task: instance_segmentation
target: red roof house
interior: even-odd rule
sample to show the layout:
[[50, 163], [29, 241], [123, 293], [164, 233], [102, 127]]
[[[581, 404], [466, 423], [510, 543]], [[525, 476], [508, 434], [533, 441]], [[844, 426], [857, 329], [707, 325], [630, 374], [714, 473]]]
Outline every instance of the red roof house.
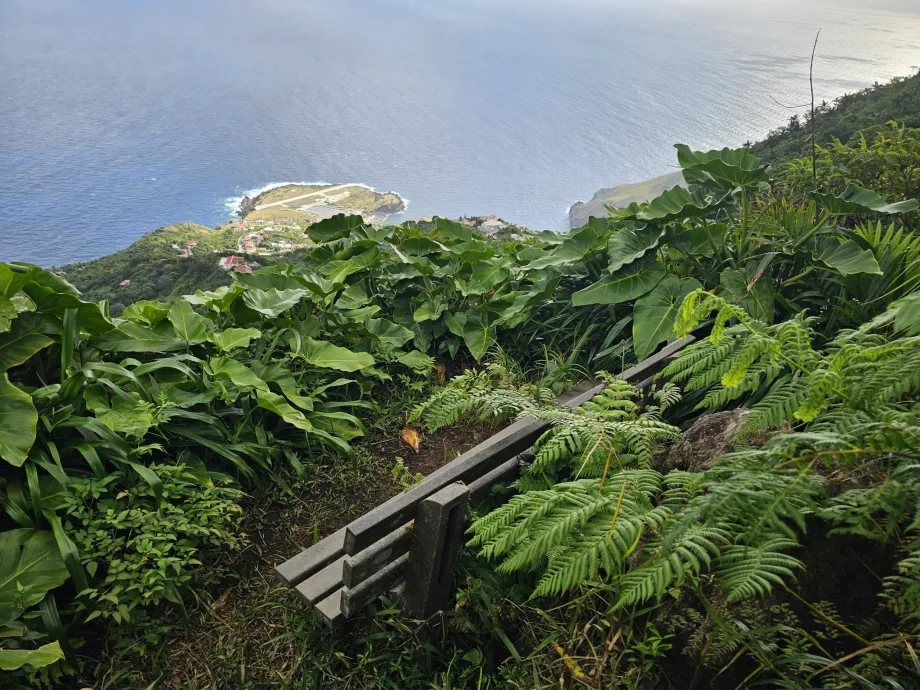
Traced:
[[241, 265], [243, 262], [243, 257], [239, 256], [232, 255], [227, 257], [223, 257], [219, 262], [219, 266], [224, 270], [230, 270], [235, 267]]
[[129, 280], [124, 280], [118, 285], [121, 287], [127, 287], [132, 282]]
[[249, 265], [241, 265], [235, 266], [233, 270], [237, 273], [247, 274], [252, 273], [252, 269]]

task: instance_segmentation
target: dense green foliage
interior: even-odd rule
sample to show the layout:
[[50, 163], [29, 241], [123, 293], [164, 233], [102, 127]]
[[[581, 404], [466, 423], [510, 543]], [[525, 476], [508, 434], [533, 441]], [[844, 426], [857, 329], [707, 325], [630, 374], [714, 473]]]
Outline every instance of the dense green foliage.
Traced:
[[[822, 144], [836, 140], [846, 143], [863, 134], [870, 139], [878, 132], [884, 129], [887, 122], [894, 121], [909, 127], [920, 127], [920, 73], [911, 77], [899, 77], [886, 84], [878, 84], [858, 92], [847, 94], [835, 100], [832, 104], [825, 103], [815, 104], [815, 143]], [[811, 126], [810, 111], [803, 116], [794, 115], [787, 125], [771, 132], [764, 140], [747, 146], [751, 152], [773, 164], [778, 164], [804, 157], [811, 157]]]
[[[384, 422], [422, 421], [431, 432], [469, 416], [506, 420], [529, 414], [552, 422], [508, 501], [502, 494], [472, 525], [470, 547], [487, 558], [464, 563], [469, 577], [444, 625], [457, 636], [435, 644], [387, 608], [361, 642], [318, 632], [313, 622], [285, 609], [285, 631], [272, 630], [271, 645], [295, 638], [325, 664], [285, 670], [285, 686], [432, 687], [529, 687], [558, 682], [598, 687], [652, 688], [679, 645], [708, 678], [791, 687], [913, 687], [920, 671], [914, 647], [920, 624], [920, 421], [920, 240], [916, 237], [917, 131], [890, 124], [884, 131], [819, 150], [817, 189], [807, 157], [773, 169], [748, 150], [699, 152], [676, 146], [684, 184], [563, 234], [511, 233], [488, 239], [467, 225], [438, 218], [426, 225], [371, 226], [358, 216], [337, 216], [309, 227], [313, 250], [248, 274], [227, 276], [214, 259], [237, 236], [194, 226], [165, 229], [113, 257], [67, 268], [65, 276], [24, 264], [0, 264], [0, 665], [20, 682], [54, 688], [79, 669], [82, 644], [101, 629], [144, 631], [135, 651], [157, 645], [163, 611], [182, 611], [221, 574], [219, 563], [248, 543], [242, 524], [244, 492], [277, 492], [296, 501], [291, 482], [306, 486], [324, 468], [358, 467], [369, 450], [361, 441]], [[665, 468], [661, 456], [701, 414], [739, 408], [747, 414], [736, 449], [700, 471]], [[854, 539], [872, 563], [867, 607], [854, 612], [839, 587], [814, 604], [797, 591], [796, 578], [828, 578], [845, 558], [827, 564], [810, 553], [820, 541], [854, 553]], [[920, 82], [912, 78], [842, 102], [819, 116], [828, 137], [867, 128], [867, 98], [892, 110], [905, 106]], [[653, 390], [641, 391], [611, 375], [693, 329], [709, 332], [667, 367]], [[566, 384], [591, 372], [608, 383], [604, 392], [576, 410], [556, 403]], [[416, 479], [399, 457], [392, 482], [407, 489]], [[449, 366], [460, 375], [417, 403]], [[193, 257], [179, 259], [173, 243], [197, 241]], [[129, 287], [112, 286], [112, 272], [125, 272]], [[549, 610], [533, 608], [527, 598], [551, 602]]]

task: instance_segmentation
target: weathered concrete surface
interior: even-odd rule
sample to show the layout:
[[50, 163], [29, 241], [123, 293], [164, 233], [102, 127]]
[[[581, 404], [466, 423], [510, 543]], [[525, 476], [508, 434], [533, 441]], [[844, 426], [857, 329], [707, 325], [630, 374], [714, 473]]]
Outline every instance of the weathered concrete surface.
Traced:
[[354, 588], [343, 588], [342, 593], [342, 611], [346, 619], [351, 617], [365, 606], [395, 587], [399, 581], [406, 577], [407, 564], [409, 560], [409, 554], [405, 554], [360, 583]]
[[346, 529], [343, 528], [274, 568], [276, 573], [283, 584], [290, 586], [296, 585], [345, 554], [344, 546]]
[[666, 456], [660, 461], [658, 469], [664, 472], [676, 469], [697, 472], [709, 469], [715, 460], [734, 449], [737, 438], [750, 411], [746, 409], [737, 409], [707, 415], [697, 420], [678, 442], [672, 446]]
[[420, 503], [415, 523], [413, 544], [409, 556], [409, 565], [407, 573], [407, 585], [404, 597], [407, 610], [417, 618], [426, 619], [447, 605], [453, 586], [456, 558], [462, 543], [470, 492], [469, 488], [461, 484], [452, 484]]
[[342, 600], [344, 588], [337, 590], [321, 601], [316, 605], [315, 609], [317, 613], [327, 626], [333, 628], [337, 628], [345, 622], [346, 618], [343, 611]]
[[412, 538], [412, 530], [407, 525], [397, 529], [389, 535], [357, 554], [345, 558], [342, 576], [342, 581], [346, 587], [353, 588], [387, 565], [391, 561], [408, 552]]
[[346, 557], [342, 556], [306, 579], [296, 586], [296, 592], [308, 605], [313, 606], [336, 590], [342, 587], [343, 567]]

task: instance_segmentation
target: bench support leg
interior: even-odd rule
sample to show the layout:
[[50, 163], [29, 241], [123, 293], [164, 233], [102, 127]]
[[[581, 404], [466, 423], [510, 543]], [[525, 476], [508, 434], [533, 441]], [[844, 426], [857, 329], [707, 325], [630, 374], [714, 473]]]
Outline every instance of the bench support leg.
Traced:
[[426, 619], [445, 607], [449, 601], [453, 585], [457, 555], [462, 544], [466, 522], [466, 511], [470, 493], [468, 486], [458, 483], [446, 487], [420, 503], [415, 517], [413, 545], [410, 552], [404, 601], [408, 612], [419, 619]]

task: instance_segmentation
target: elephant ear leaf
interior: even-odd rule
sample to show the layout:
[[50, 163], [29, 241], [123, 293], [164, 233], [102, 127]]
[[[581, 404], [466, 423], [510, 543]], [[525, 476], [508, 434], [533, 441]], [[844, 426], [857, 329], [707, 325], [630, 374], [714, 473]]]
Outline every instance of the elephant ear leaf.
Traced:
[[721, 284], [744, 309], [755, 318], [767, 323], [772, 323], [775, 308], [774, 301], [774, 293], [771, 285], [769, 272], [763, 272], [759, 275], [753, 273], [749, 267], [743, 270], [729, 269], [724, 270], [720, 277]]
[[642, 257], [649, 251], [657, 247], [661, 238], [665, 233], [664, 229], [654, 225], [640, 226], [634, 229], [627, 228], [613, 234], [610, 238], [608, 245], [609, 264], [608, 269], [612, 274], [624, 266]]
[[313, 224], [307, 229], [307, 233], [312, 240], [317, 243], [324, 243], [349, 236], [352, 231], [364, 225], [364, 221], [361, 215], [354, 215], [336, 214], [336, 215]]
[[34, 650], [10, 649], [0, 649], [0, 670], [7, 671], [16, 670], [26, 665], [30, 666], [34, 669], [39, 669], [50, 665], [64, 658], [64, 654], [59, 642], [55, 641], [44, 645]]
[[275, 318], [295, 305], [309, 292], [305, 289], [292, 289], [280, 290], [272, 288], [267, 290], [249, 289], [243, 295], [243, 301], [250, 309], [270, 318]]
[[30, 395], [21, 390], [9, 381], [8, 375], [4, 373], [0, 377], [0, 458], [15, 466], [19, 467], [23, 465], [35, 440], [38, 416]]
[[669, 274], [650, 292], [637, 300], [633, 314], [633, 338], [636, 357], [641, 360], [652, 354], [660, 343], [665, 342], [673, 336], [675, 319], [685, 296], [702, 286], [693, 278], [682, 279]]
[[607, 276], [590, 286], [573, 294], [572, 301], [574, 306], [584, 306], [594, 304], [615, 304], [635, 299], [645, 294], [654, 288], [665, 277], [666, 271], [663, 263], [643, 259], [629, 264], [612, 275]]
[[184, 300], [178, 300], [171, 308], [168, 314], [168, 319], [173, 326], [177, 337], [189, 344], [200, 344], [206, 340], [210, 326], [210, 322], [195, 312], [190, 304]]
[[731, 149], [727, 148], [705, 152], [692, 151], [688, 146], [677, 143], [678, 161], [681, 166], [685, 181], [689, 184], [705, 184], [727, 191], [740, 187], [751, 187], [767, 181], [769, 177], [769, 166], [756, 156], [743, 149]]
[[850, 239], [840, 242], [834, 238], [821, 238], [812, 254], [815, 261], [843, 275], [848, 275], [858, 273], [875, 274], [877, 275], [883, 273], [871, 250], [861, 248], [857, 243]]
[[490, 323], [488, 314], [480, 311], [467, 312], [463, 327], [463, 335], [464, 341], [474, 358], [479, 361], [496, 342], [496, 329]]
[[869, 190], [851, 185], [838, 195], [827, 193], [811, 192], [808, 198], [817, 202], [829, 213], [833, 215], [846, 215], [871, 213], [892, 214], [907, 213], [918, 209], [918, 202], [915, 198], [889, 204], [885, 198]]
[[0, 608], [8, 607], [24, 609], [41, 601], [48, 591], [60, 586], [69, 578], [69, 573], [52, 531], [23, 528], [0, 533]]
[[375, 361], [371, 354], [364, 352], [355, 352], [346, 348], [340, 347], [326, 341], [319, 341], [307, 337], [302, 339], [301, 346], [297, 353], [306, 361], [315, 366], [349, 372], [357, 371], [374, 365]]

